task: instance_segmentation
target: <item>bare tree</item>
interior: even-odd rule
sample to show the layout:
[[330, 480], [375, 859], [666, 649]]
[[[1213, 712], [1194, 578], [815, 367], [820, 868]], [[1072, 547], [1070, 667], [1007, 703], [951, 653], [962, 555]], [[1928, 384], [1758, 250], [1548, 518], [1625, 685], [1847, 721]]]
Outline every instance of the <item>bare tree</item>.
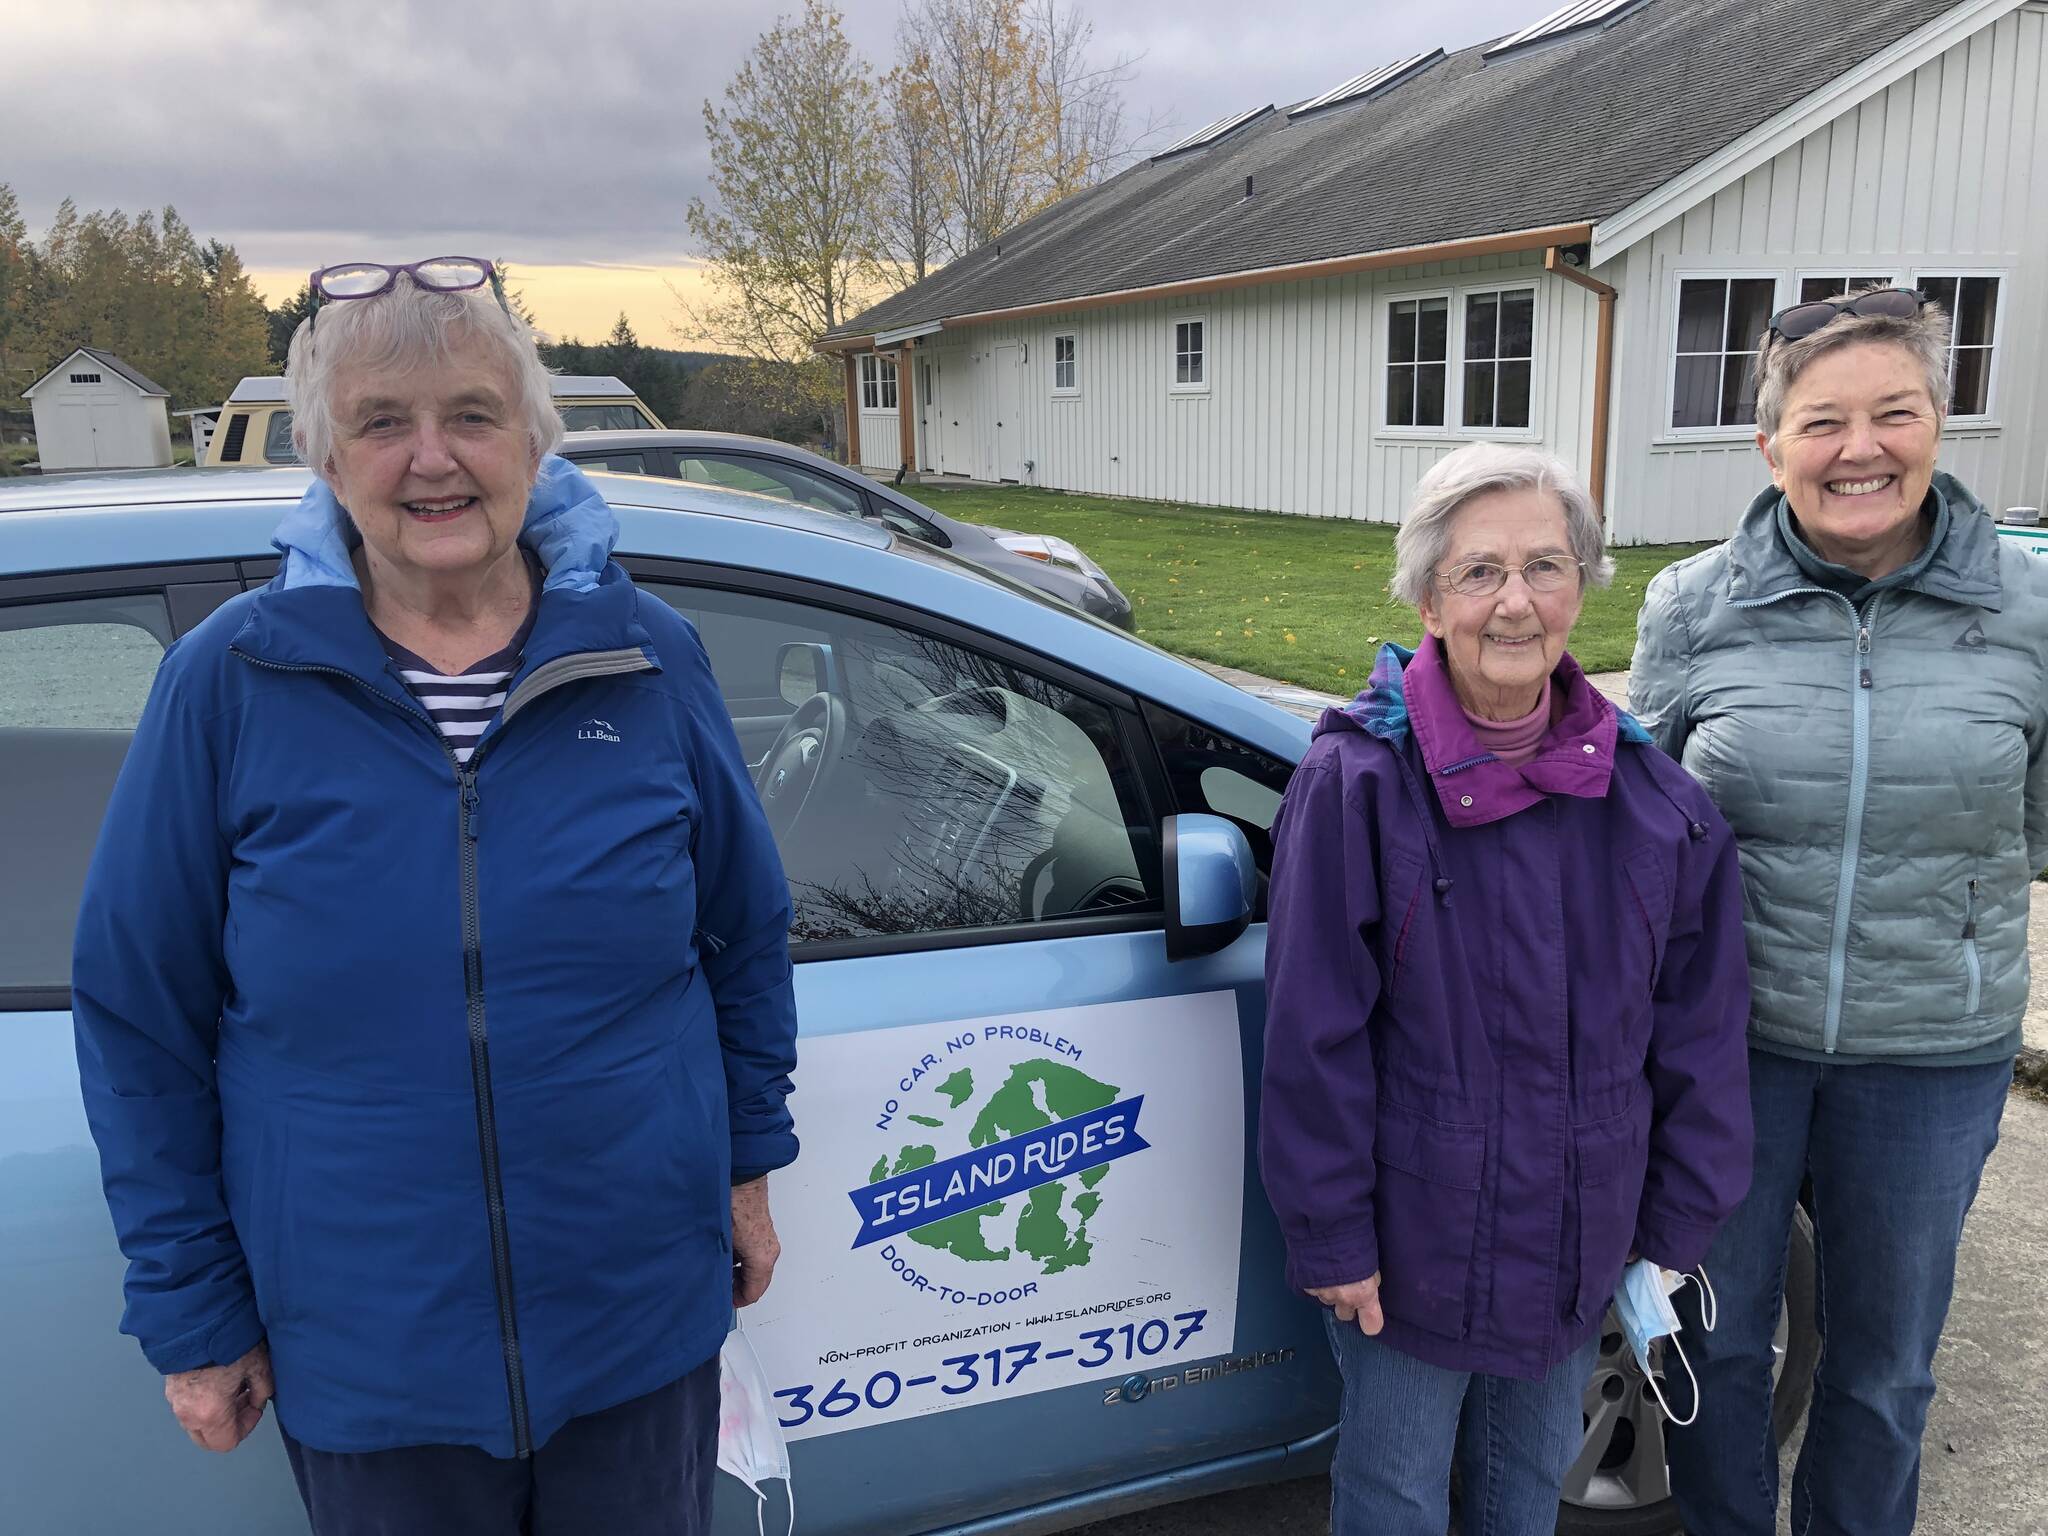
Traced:
[[[1135, 75], [1138, 59], [1126, 54], [1104, 61], [1094, 57], [1092, 24], [1073, 0], [908, 0], [897, 39], [897, 64], [889, 79], [892, 101], [903, 101], [895, 120], [915, 122], [922, 135], [915, 147], [903, 141], [891, 146], [891, 195], [900, 206], [917, 208], [936, 248], [952, 258], [979, 247], [1048, 205], [1108, 176], [1129, 156], [1134, 140], [1124, 119], [1123, 89]], [[938, 217], [933, 230], [926, 212], [935, 202]], [[919, 198], [926, 188], [936, 189], [937, 199]]]
[[940, 253], [946, 205], [938, 104], [926, 69], [916, 60], [893, 69], [882, 84], [889, 122], [883, 136], [882, 157], [887, 180], [882, 200], [884, 241], [904, 283], [923, 281]]

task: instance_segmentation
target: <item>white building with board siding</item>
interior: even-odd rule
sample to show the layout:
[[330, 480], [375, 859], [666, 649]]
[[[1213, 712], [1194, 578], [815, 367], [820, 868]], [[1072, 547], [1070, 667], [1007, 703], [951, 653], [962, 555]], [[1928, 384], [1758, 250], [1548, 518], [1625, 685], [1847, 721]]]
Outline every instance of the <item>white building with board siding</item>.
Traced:
[[1868, 279], [1922, 288], [1956, 318], [1955, 391], [1942, 462], [1994, 507], [2048, 503], [2048, 436], [2032, 430], [2048, 378], [2048, 111], [2039, 100], [2048, 48], [2048, 5], [2021, 0], [1579, 0], [1510, 39], [1392, 63], [1300, 105], [1239, 114], [1066, 201], [850, 322], [820, 345], [845, 357], [851, 440], [864, 467], [1324, 516], [1397, 520], [1419, 475], [1456, 445], [1479, 438], [1541, 443], [1573, 462], [1596, 489], [1618, 543], [1719, 539], [1766, 477], [1755, 448], [1747, 361], [1773, 310]]
[[46, 473], [94, 469], [166, 467], [172, 462], [166, 391], [111, 353], [96, 348], [79, 348], [21, 393], [31, 401], [40, 468]]

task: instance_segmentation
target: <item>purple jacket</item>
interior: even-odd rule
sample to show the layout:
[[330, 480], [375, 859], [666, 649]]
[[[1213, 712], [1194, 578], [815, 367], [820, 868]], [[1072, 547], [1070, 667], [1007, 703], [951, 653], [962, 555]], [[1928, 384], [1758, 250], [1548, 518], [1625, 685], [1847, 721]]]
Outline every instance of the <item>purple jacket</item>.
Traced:
[[1384, 646], [1368, 687], [1350, 707], [1325, 711], [1276, 821], [1267, 959], [1268, 1017], [1260, 1135], [1263, 1178], [1287, 1243], [1289, 1284], [1301, 1288], [1352, 1283], [1380, 1271], [1386, 1342], [1442, 1368], [1537, 1379], [1597, 1330], [1631, 1250], [1679, 1271], [1696, 1265], [1749, 1184], [1752, 1142], [1745, 1036], [1749, 992], [1734, 838], [1702, 790], [1563, 658], [1552, 680], [1563, 711], [1535, 759], [1517, 769], [1479, 748], [1431, 638], [1416, 653]]

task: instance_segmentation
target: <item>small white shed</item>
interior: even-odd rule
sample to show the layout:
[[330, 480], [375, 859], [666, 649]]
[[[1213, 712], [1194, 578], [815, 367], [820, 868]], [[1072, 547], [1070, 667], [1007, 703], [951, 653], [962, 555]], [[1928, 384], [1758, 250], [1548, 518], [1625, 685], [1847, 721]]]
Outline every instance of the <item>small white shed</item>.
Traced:
[[172, 464], [167, 392], [111, 353], [93, 348], [79, 348], [22, 392], [32, 405], [40, 465], [44, 473], [99, 469], [164, 467]]

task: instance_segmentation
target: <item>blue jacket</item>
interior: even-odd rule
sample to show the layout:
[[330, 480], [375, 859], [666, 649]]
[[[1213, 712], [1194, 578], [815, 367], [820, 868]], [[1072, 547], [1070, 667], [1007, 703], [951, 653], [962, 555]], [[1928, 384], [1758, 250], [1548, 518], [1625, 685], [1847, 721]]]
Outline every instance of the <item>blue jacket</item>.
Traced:
[[503, 710], [462, 772], [385, 658], [350, 568], [341, 509], [318, 484], [278, 531], [286, 562], [268, 588], [230, 601], [167, 652], [113, 795], [82, 900], [72, 984], [81, 1082], [117, 1233], [130, 1262], [124, 1327], [164, 1373], [233, 1361], [267, 1335], [282, 1423], [308, 1446], [342, 1452], [453, 1442], [509, 1457], [538, 1447], [567, 1420], [654, 1390], [715, 1354], [731, 1315], [730, 1174], [783, 1167], [797, 1154], [786, 1100], [795, 1042], [786, 884], [709, 663], [691, 624], [608, 561], [617, 523], [580, 471], [548, 458], [521, 537], [547, 570], [534, 627]]

